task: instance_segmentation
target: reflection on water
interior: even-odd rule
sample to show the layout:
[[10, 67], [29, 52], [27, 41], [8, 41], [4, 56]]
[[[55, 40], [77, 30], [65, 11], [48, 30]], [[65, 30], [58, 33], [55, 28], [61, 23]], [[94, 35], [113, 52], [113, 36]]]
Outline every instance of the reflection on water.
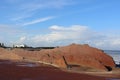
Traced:
[[29, 62], [14, 62], [6, 60], [2, 61], [4, 60], [0, 60], [0, 64], [9, 64], [7, 65], [11, 64], [15, 64], [16, 66], [27, 67], [36, 67], [41, 65], [34, 63], [29, 63], [31, 62], [27, 63]]
[[33, 63], [32, 63], [17, 63], [16, 66], [29, 67], [36, 67], [40, 65]]
[[0, 61], [0, 64], [12, 64], [12, 62], [7, 60], [3, 60], [5, 61]]

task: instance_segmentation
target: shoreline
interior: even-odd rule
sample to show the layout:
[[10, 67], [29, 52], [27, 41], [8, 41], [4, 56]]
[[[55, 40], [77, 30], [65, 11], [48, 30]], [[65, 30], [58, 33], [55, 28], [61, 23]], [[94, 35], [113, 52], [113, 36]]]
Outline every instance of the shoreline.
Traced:
[[[22, 63], [26, 62], [24, 63], [30, 63], [41, 64], [46, 66], [50, 66], [54, 68], [56, 68], [66, 73], [67, 72], [68, 73], [79, 74], [83, 74], [92, 76], [96, 77], [94, 76], [99, 77], [101, 77], [106, 78], [111, 80], [114, 79], [120, 79], [120, 68], [117, 68], [112, 71], [107, 71], [109, 72], [105, 71], [100, 71], [102, 72], [98, 71], [77, 71], [73, 69], [73, 71], [71, 68], [71, 70], [63, 68], [60, 68], [60, 67], [53, 64], [52, 64], [45, 62], [41, 61], [37, 61], [25, 59], [26, 60], [2, 60], [3, 61], [9, 61], [14, 63], [15, 62]], [[1, 60], [0, 60], [0, 61], [1, 61]]]
[[[29, 66], [28, 68], [28, 64], [31, 62], [26, 62], [20, 61], [18, 62], [14, 61], [10, 63], [10, 62], [7, 63], [8, 60], [4, 61], [0, 61], [2, 62], [0, 65], [0, 80], [97, 80], [95, 79], [100, 80], [106, 80], [106, 78], [105, 77], [101, 77], [89, 75], [80, 73], [73, 73], [61, 70], [61, 69], [54, 67], [49, 65], [39, 64], [39, 66]], [[31, 63], [33, 63], [32, 61]], [[37, 64], [36, 62], [35, 64]]]
[[[60, 69], [61, 70], [66, 72], [71, 72], [71, 73], [82, 73], [83, 74], [93, 75], [93, 76], [108, 77], [108, 78], [120, 78], [120, 68], [115, 68], [113, 71], [76, 71], [76, 70], [71, 70], [66, 68], [60, 68], [60, 67], [54, 64], [50, 64], [51, 63], [43, 62], [43, 61], [33, 61], [33, 60], [30, 61], [30, 60], [26, 60], [27, 62], [35, 62], [35, 63], [40, 63], [41, 64], [49, 65]], [[115, 69], [117, 69], [115, 70]], [[117, 70], [117, 71], [116, 71]], [[119, 71], [118, 71], [119, 70]]]

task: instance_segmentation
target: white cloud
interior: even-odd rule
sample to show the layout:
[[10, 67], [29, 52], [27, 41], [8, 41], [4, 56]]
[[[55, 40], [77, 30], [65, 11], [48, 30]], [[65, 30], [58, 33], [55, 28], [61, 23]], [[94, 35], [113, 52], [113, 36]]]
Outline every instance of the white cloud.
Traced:
[[[45, 10], [46, 9], [50, 9], [57, 8], [55, 9], [66, 7], [64, 6], [72, 5], [74, 1], [72, 0], [28, 0], [30, 1], [26, 0], [4, 0], [7, 2], [13, 6], [11, 7], [15, 7], [12, 9], [14, 9], [12, 13], [8, 13], [11, 15], [8, 17], [12, 18], [8, 20], [16, 21], [16, 23], [22, 23], [26, 20], [24, 19], [27, 19], [31, 17], [35, 17], [36, 14], [40, 14], [41, 13], [37, 13], [40, 11], [44, 9]], [[9, 10], [9, 6], [7, 6], [8, 8]], [[28, 23], [24, 24], [24, 25], [28, 25], [26, 24]]]
[[25, 44], [26, 40], [27, 42], [27, 37], [25, 36], [20, 37], [17, 41], [15, 41], [10, 43], [17, 44]]
[[52, 34], [61, 35], [60, 39], [63, 40], [64, 39], [65, 40], [69, 40], [67, 39], [71, 40], [75, 39], [74, 40], [76, 39], [77, 40], [82, 40], [90, 38], [90, 37], [95, 35], [93, 34], [94, 32], [88, 29], [89, 28], [85, 26], [75, 25], [68, 27], [54, 25], [49, 28], [52, 30]]
[[66, 27], [54, 25], [50, 27], [51, 30], [62, 31], [78, 31], [78, 30], [82, 31], [87, 30], [87, 27], [85, 26], [75, 25], [68, 27]]
[[61, 8], [68, 5], [71, 5], [75, 2], [72, 0], [36, 0], [27, 2], [26, 3], [21, 5], [21, 8], [22, 10], [33, 11], [40, 9], [53, 8]]
[[48, 44], [52, 44], [57, 45], [60, 41], [63, 45], [65, 42], [67, 43], [80, 42], [78, 43], [85, 41], [83, 40], [87, 40], [96, 35], [92, 34], [93, 32], [90, 30], [85, 26], [75, 25], [68, 27], [53, 25], [55, 26], [51, 26], [49, 29], [52, 31], [48, 34], [40, 35], [33, 36], [31, 39], [31, 41], [35, 43], [36, 44], [41, 45], [41, 43], [47, 46]]
[[22, 42], [27, 38], [25, 36], [20, 38], [20, 42]]
[[16, 33], [16, 34], [21, 32], [23, 31], [19, 31], [21, 30], [17, 27], [12, 25], [8, 25], [0, 24], [0, 33], [8, 34], [12, 34]]
[[22, 26], [25, 26], [34, 24], [43, 22], [54, 18], [55, 17], [46, 17], [38, 19], [28, 22], [24, 23], [23, 22]]
[[77, 25], [73, 25], [68, 27], [63, 26], [53, 25], [54, 26], [50, 26], [49, 28], [51, 32], [46, 34], [35, 35], [30, 37], [24, 36], [19, 39], [18, 42], [25, 43], [26, 43], [31, 46], [51, 46], [66, 45], [73, 43], [86, 44], [88, 44], [94, 47], [100, 48], [103, 49], [119, 49], [120, 47], [120, 38], [118, 35], [117, 38], [114, 34], [114, 36], [109, 36], [105, 34], [101, 34], [97, 32], [91, 30], [86, 26]]
[[13, 18], [10, 19], [13, 21], [18, 21], [28, 18], [32, 16], [32, 14], [28, 14], [26, 15], [25, 13], [24, 15], [18, 16], [18, 15]]

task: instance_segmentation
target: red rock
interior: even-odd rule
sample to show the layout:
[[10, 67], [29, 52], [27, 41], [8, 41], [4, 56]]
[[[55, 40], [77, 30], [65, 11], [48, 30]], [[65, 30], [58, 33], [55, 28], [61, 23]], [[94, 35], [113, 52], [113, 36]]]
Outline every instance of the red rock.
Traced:
[[[8, 54], [10, 53], [12, 55], [12, 54], [17, 56], [17, 59], [22, 60], [26, 59], [24, 60], [40, 61], [44, 63], [49, 63], [49, 64], [57, 66], [61, 68], [65, 68], [70, 67], [79, 66], [78, 68], [82, 66], [82, 67], [91, 68], [99, 70], [110, 70], [115, 67], [115, 61], [114, 63], [113, 58], [108, 55], [101, 50], [96, 48], [90, 47], [91, 46], [84, 44], [86, 45], [70, 44], [72, 45], [57, 48], [53, 49], [45, 49], [38, 51], [29, 51], [21, 49], [15, 49], [7, 51], [8, 50], [0, 49], [2, 53]], [[14, 56], [11, 56], [10, 55], [10, 59], [14, 58]], [[1, 52], [0, 55], [1, 57]], [[6, 58], [5, 56], [4, 58]]]
[[9, 50], [2, 48], [0, 48], [0, 59], [7, 60], [21, 60], [22, 58], [22, 57], [14, 53], [13, 53]]
[[114, 64], [113, 58], [103, 52], [103, 51], [96, 48], [91, 47], [88, 45], [81, 45], [74, 44], [67, 46], [54, 49], [56, 52], [60, 52], [63, 56], [65, 56], [67, 63], [71, 65], [77, 65], [93, 68], [103, 70], [107, 70], [111, 68], [115, 67], [115, 62]]

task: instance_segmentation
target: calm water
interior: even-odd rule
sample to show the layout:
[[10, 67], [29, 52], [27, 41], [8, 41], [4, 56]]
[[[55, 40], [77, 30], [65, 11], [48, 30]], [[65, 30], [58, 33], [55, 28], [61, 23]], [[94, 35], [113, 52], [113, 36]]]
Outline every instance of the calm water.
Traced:
[[119, 64], [120, 62], [120, 50], [104, 50], [104, 52], [113, 57], [114, 60], [116, 64]]

